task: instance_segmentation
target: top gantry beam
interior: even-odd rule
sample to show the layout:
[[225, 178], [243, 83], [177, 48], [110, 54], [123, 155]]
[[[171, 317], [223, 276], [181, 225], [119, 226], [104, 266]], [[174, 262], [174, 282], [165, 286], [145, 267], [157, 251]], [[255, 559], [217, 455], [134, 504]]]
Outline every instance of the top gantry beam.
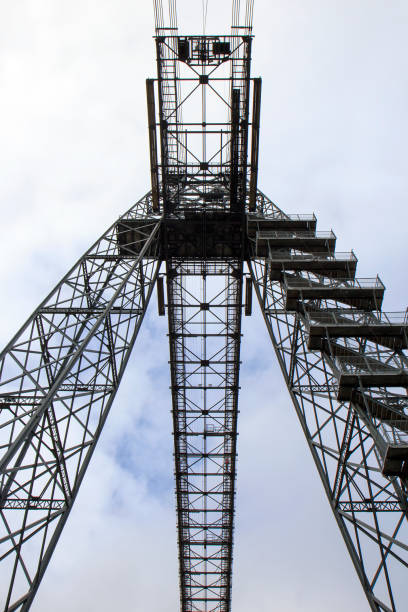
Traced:
[[[156, 101], [153, 81], [148, 79], [147, 86], [152, 177], [152, 191], [156, 207], [167, 215], [181, 214], [185, 211], [203, 210], [242, 211], [246, 201], [248, 166], [247, 160], [250, 86], [251, 36], [238, 34], [218, 36], [179, 36], [170, 30], [161, 30], [156, 38], [157, 62], [157, 90]], [[252, 157], [257, 161], [257, 151], [253, 151], [251, 161], [254, 166]], [[159, 129], [159, 147], [157, 143], [156, 125]], [[260, 92], [258, 80], [254, 90]]]

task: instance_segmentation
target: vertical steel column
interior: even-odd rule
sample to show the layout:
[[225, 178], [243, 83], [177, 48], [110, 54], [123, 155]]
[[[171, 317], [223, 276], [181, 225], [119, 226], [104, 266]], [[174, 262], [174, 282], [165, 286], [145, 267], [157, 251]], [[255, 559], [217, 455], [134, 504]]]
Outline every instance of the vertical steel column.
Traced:
[[184, 612], [200, 611], [230, 611], [234, 504], [235, 493], [239, 363], [241, 319], [242, 283], [242, 262], [235, 261], [200, 262], [173, 260], [167, 262], [167, 272], [171, 381], [172, 392], [180, 562], [181, 608]]

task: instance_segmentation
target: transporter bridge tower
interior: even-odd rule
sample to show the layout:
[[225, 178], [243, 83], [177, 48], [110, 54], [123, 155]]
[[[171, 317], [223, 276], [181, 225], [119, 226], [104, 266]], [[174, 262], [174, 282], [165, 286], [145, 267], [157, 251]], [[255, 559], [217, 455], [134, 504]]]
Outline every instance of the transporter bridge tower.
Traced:
[[[337, 252], [334, 232], [317, 230], [316, 215], [288, 215], [258, 189], [258, 158], [262, 79], [251, 77], [252, 29], [252, 2], [248, 0], [245, 24], [239, 25], [236, 10], [230, 33], [219, 35], [180, 35], [173, 10], [169, 27], [164, 25], [161, 3], [156, 1], [156, 37], [157, 77], [146, 82], [152, 189], [106, 231], [72, 268], [17, 333], [0, 356], [0, 568], [8, 587], [0, 594], [0, 608], [6, 612], [26, 612], [31, 605], [72, 506], [115, 397], [153, 291], [157, 287], [158, 315], [168, 317], [180, 582], [180, 608], [182, 612], [230, 612], [231, 603], [241, 329], [242, 315], [251, 316], [253, 293], [257, 299], [287, 388], [332, 510], [372, 611], [402, 611], [408, 556], [407, 517], [408, 439], [408, 329], [406, 313], [383, 313], [384, 284], [378, 277], [358, 278], [356, 254]], [[271, 410], [271, 423], [280, 420]]]

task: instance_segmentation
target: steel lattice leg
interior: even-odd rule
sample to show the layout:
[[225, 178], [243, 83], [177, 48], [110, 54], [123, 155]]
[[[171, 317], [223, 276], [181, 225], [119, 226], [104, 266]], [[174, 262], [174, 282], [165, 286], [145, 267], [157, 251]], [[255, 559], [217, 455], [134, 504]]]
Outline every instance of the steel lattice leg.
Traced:
[[[305, 311], [295, 312], [287, 309], [288, 300], [282, 280], [274, 280], [268, 259], [254, 258], [249, 264], [258, 300], [286, 383], [333, 512], [348, 549], [372, 610], [381, 611], [402, 610], [407, 602], [400, 588], [398, 601], [392, 587], [402, 579], [408, 567], [408, 533], [405, 479], [387, 478], [382, 473], [382, 459], [379, 450], [382, 424], [369, 416], [359, 402], [339, 401], [339, 375], [333, 353], [335, 349], [331, 338], [331, 350], [310, 351], [310, 332]], [[347, 351], [358, 350], [357, 344], [336, 340], [337, 351], [348, 356]], [[306, 274], [296, 276], [298, 282], [305, 284]], [[322, 301], [315, 308], [326, 309], [327, 305]], [[372, 391], [360, 389], [368, 397], [372, 397]], [[361, 350], [369, 351], [366, 342]], [[312, 280], [317, 285], [319, 281], [317, 276]], [[388, 362], [393, 353], [388, 351]]]
[[106, 232], [78, 262], [34, 313], [1, 355], [0, 411], [1, 475], [0, 511], [2, 528], [0, 551], [2, 585], [8, 584], [6, 590], [2, 589], [1, 609], [7, 611], [28, 610], [67, 518], [105, 422], [132, 349], [150, 298], [159, 268], [159, 218], [149, 218], [150, 196], [146, 196]]

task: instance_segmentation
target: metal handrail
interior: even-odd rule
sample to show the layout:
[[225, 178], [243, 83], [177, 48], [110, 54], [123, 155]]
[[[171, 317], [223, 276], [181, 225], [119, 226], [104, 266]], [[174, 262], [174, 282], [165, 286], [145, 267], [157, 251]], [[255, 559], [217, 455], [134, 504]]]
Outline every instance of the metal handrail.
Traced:
[[[280, 217], [274, 217], [273, 220], [276, 221], [309, 221], [313, 222], [318, 220], [316, 216], [313, 212], [312, 214], [297, 214], [283, 215]], [[273, 217], [257, 216], [256, 212], [248, 214], [248, 222], [261, 222], [266, 221], [266, 222], [270, 221]]]
[[289, 219], [294, 221], [298, 220], [303, 221], [316, 221], [317, 219], [316, 215], [313, 213], [311, 214], [289, 214]]
[[391, 364], [385, 364], [373, 358], [367, 358], [367, 356], [360, 355], [358, 356], [336, 356], [335, 361], [336, 365], [340, 373], [360, 375], [361, 374], [388, 374], [392, 375], [405, 374], [408, 376], [408, 367], [404, 366], [402, 362], [398, 362], [394, 360]]
[[381, 289], [385, 290], [385, 286], [382, 282], [379, 276], [370, 278], [342, 279], [328, 277], [316, 278], [312, 279], [307, 277], [294, 277], [285, 273], [283, 281], [285, 289], [294, 288], [317, 288], [321, 287], [328, 288], [343, 288], [347, 289], [352, 288], [365, 288]]
[[329, 239], [336, 239], [336, 236], [332, 230], [328, 231], [317, 231], [319, 232], [304, 230], [269, 230], [265, 231], [258, 231], [256, 235], [257, 239], [271, 239], [288, 238], [299, 239], [311, 238], [322, 239], [320, 238]]
[[353, 325], [394, 326], [408, 325], [407, 311], [397, 312], [370, 312], [351, 309], [341, 309], [321, 311], [308, 311], [305, 315], [309, 325], [320, 324], [343, 326]]
[[347, 252], [338, 252], [335, 254], [331, 254], [325, 251], [310, 253], [304, 254], [306, 253], [299, 252], [295, 249], [282, 250], [271, 250], [269, 254], [269, 259], [276, 261], [282, 261], [293, 260], [297, 261], [308, 260], [320, 261], [324, 262], [331, 261], [357, 261], [357, 258], [353, 251]]

